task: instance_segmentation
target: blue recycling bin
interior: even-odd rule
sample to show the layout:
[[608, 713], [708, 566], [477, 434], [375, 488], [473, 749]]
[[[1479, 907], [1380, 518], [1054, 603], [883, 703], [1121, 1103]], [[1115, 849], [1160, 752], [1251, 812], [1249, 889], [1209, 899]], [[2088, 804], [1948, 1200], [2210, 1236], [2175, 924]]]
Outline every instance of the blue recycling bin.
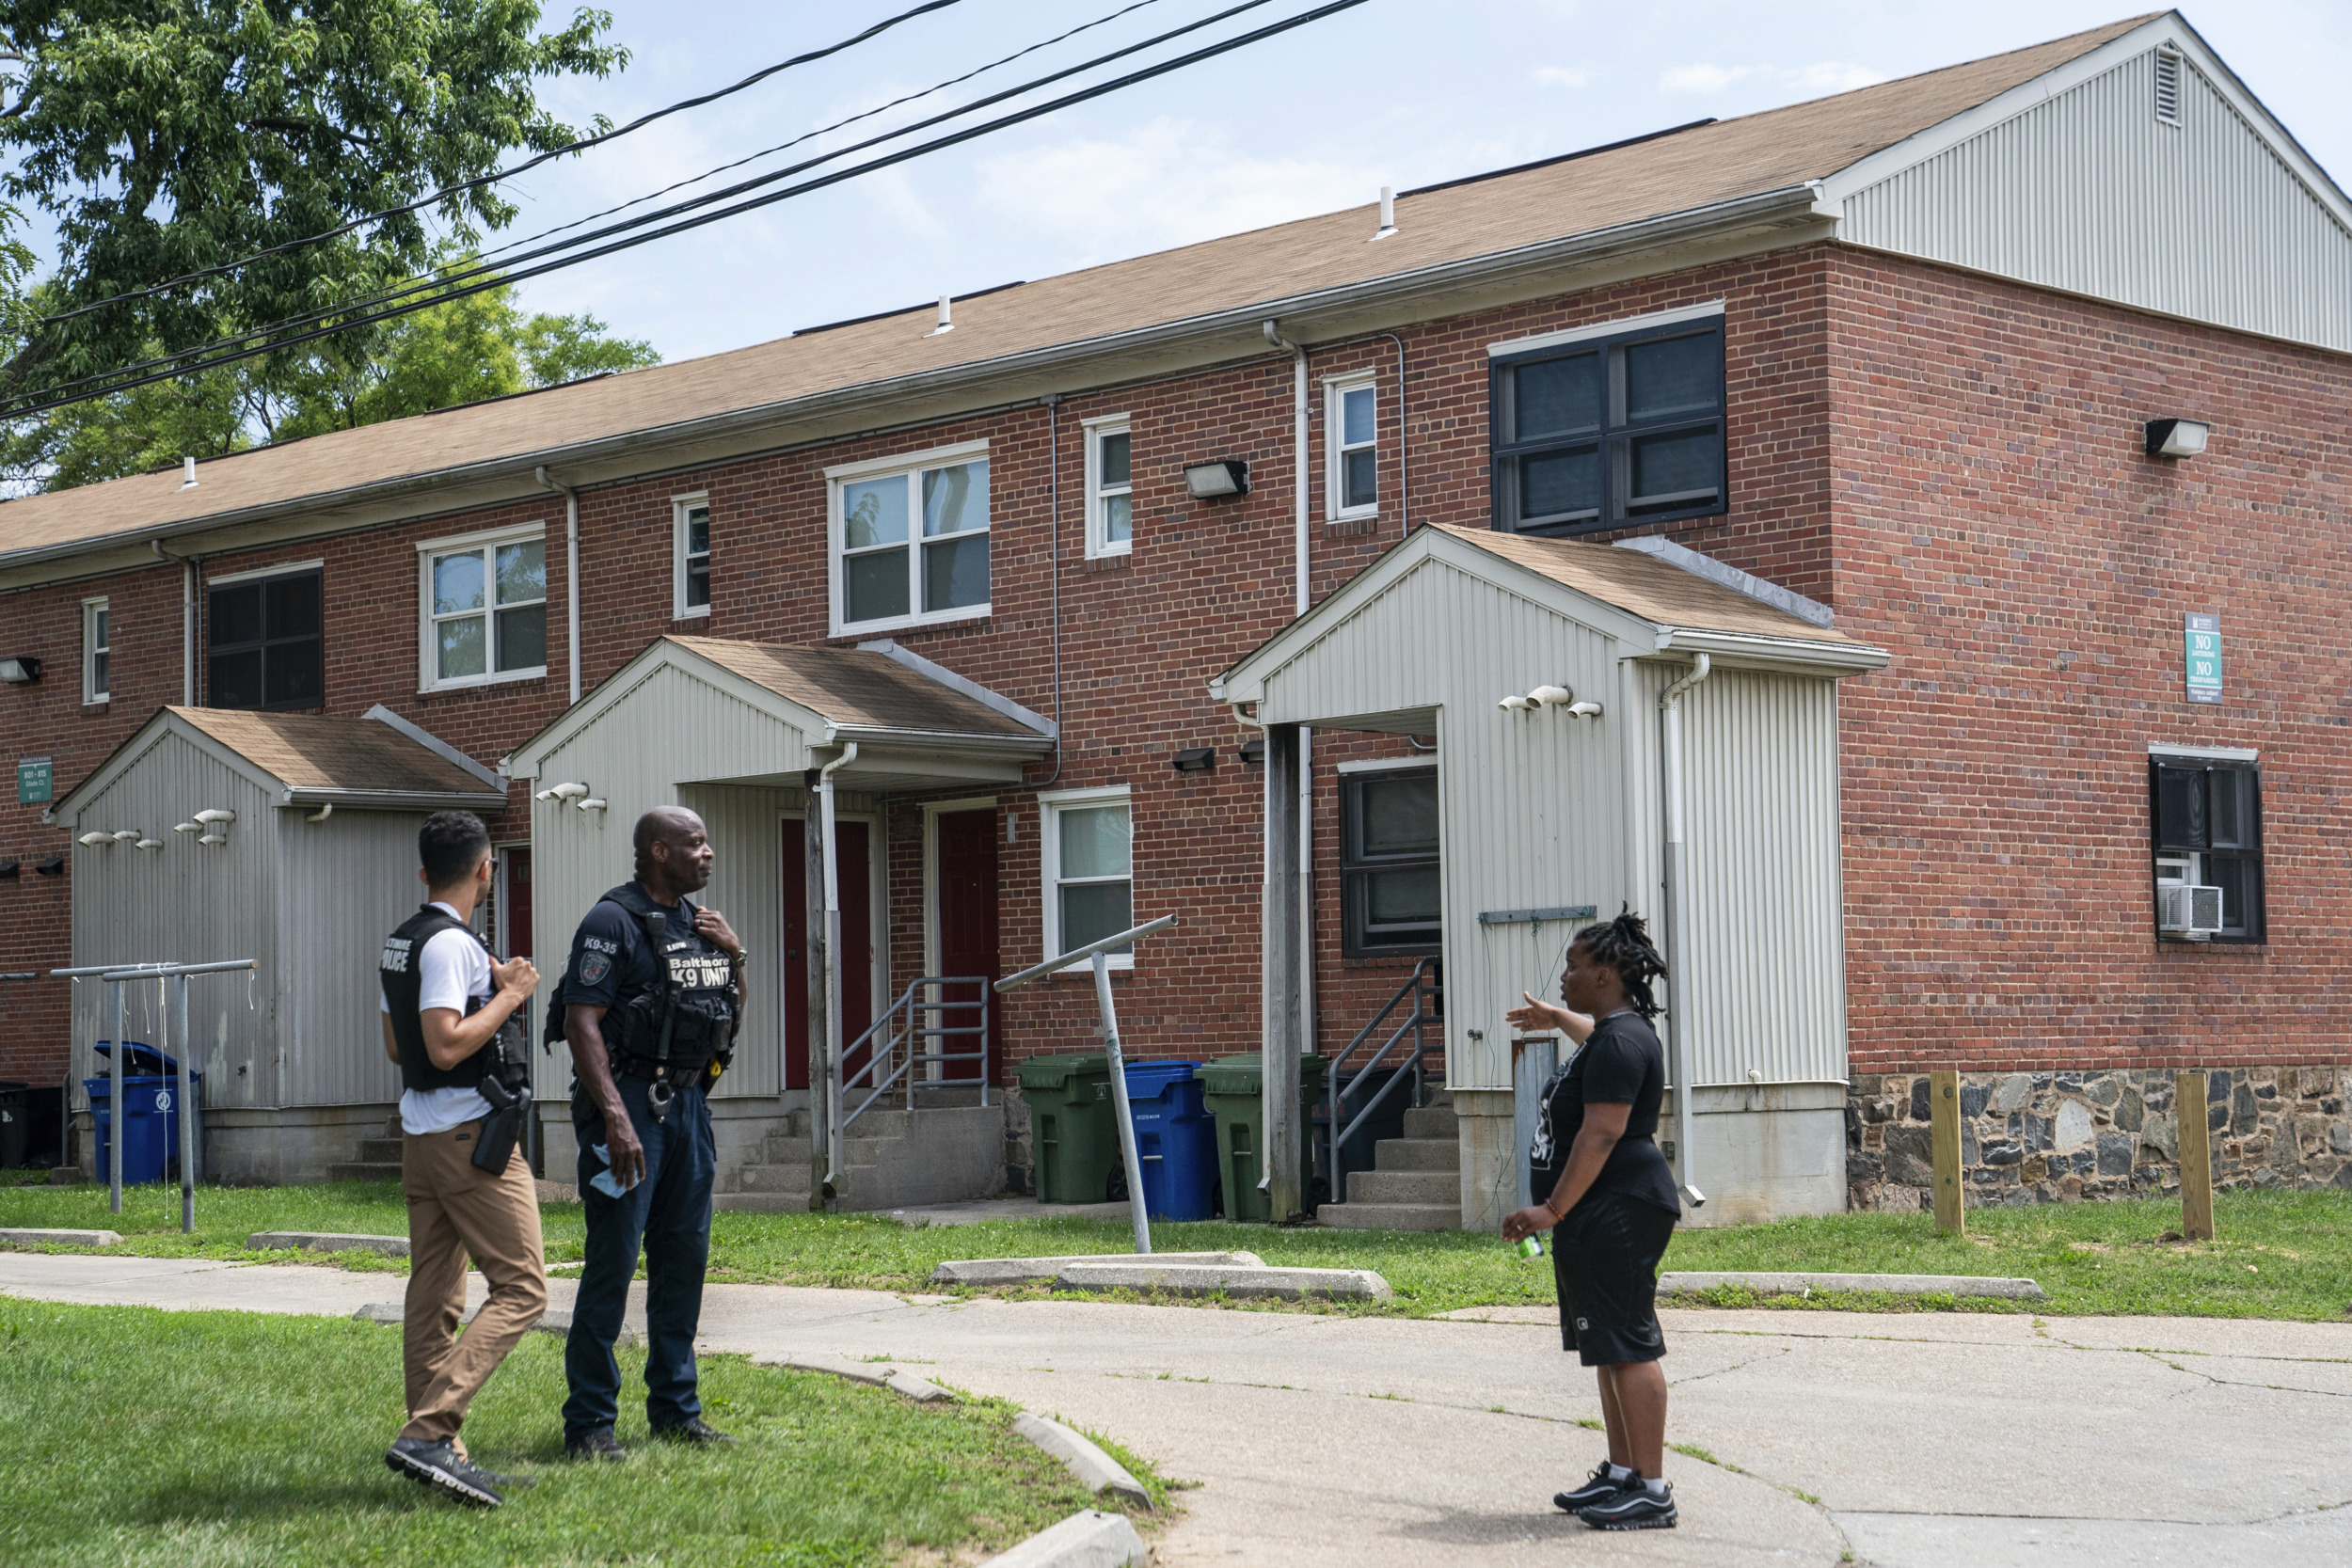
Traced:
[[1151, 1218], [1179, 1221], [1210, 1219], [1213, 1214], [1213, 1189], [1216, 1180], [1216, 1122], [1204, 1105], [1205, 1084], [1195, 1074], [1200, 1063], [1190, 1061], [1149, 1061], [1126, 1065], [1127, 1089], [1140, 1164], [1146, 1210]]
[[[125, 1127], [123, 1178], [126, 1186], [165, 1181], [180, 1153], [180, 1090], [177, 1061], [168, 1054], [140, 1042], [126, 1042], [124, 1057], [129, 1069], [120, 1085]], [[96, 1076], [84, 1080], [92, 1108], [97, 1138], [98, 1180], [112, 1181], [113, 1129], [113, 1084], [107, 1076]], [[113, 1042], [100, 1041], [94, 1048], [101, 1055], [113, 1056]], [[202, 1075], [191, 1073], [192, 1093]]]

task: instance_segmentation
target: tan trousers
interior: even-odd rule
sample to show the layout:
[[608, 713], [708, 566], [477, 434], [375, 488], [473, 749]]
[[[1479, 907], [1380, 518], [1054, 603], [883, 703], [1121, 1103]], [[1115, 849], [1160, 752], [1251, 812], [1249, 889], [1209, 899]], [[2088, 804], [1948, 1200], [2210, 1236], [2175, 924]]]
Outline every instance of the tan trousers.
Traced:
[[[408, 1423], [400, 1435], [435, 1441], [454, 1439], [471, 1400], [518, 1341], [542, 1317], [548, 1302], [534, 1176], [518, 1147], [501, 1176], [491, 1177], [469, 1163], [484, 1122], [472, 1120], [446, 1132], [404, 1138], [403, 1188], [408, 1213], [412, 1262], [404, 1320], [404, 1364]], [[487, 1303], [460, 1338], [469, 1257], [490, 1286]]]

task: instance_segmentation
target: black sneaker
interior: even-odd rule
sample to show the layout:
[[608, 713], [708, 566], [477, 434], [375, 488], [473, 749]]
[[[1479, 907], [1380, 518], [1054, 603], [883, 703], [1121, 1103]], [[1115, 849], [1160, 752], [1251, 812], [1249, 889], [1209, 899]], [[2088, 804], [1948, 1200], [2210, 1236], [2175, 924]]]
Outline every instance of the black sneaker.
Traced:
[[445, 1491], [461, 1501], [480, 1507], [498, 1507], [503, 1499], [491, 1484], [492, 1478], [458, 1458], [449, 1442], [401, 1437], [386, 1454], [387, 1466], [423, 1484]]
[[1562, 1510], [1572, 1513], [1614, 1497], [1629, 1482], [1612, 1478], [1613, 1465], [1607, 1461], [1597, 1466], [1586, 1482], [1577, 1488], [1555, 1495], [1555, 1504]]
[[695, 1446], [733, 1445], [737, 1439], [710, 1427], [697, 1416], [680, 1424], [654, 1428], [651, 1434], [661, 1440]]
[[1679, 1515], [1669, 1484], [1664, 1491], [1653, 1494], [1645, 1485], [1636, 1482], [1628, 1484], [1613, 1497], [1581, 1510], [1577, 1515], [1594, 1528], [1608, 1530], [1626, 1530], [1676, 1528]]
[[598, 1429], [566, 1439], [565, 1449], [567, 1457], [574, 1460], [592, 1460], [617, 1463], [627, 1460], [628, 1450], [616, 1441], [611, 1429]]

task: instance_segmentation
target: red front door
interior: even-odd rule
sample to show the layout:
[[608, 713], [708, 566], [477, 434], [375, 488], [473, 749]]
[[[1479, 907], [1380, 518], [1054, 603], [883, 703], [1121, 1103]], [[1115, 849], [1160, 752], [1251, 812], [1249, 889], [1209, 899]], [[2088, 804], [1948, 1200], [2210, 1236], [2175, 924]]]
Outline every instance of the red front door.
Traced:
[[[940, 975], [993, 978], [998, 975], [998, 873], [995, 811], [986, 809], [942, 814], [935, 818], [935, 876]], [[986, 1075], [993, 1083], [1001, 1056], [1001, 1000], [991, 986], [943, 987], [942, 1001], [986, 999], [989, 1027]], [[979, 1022], [977, 1008], [951, 1008], [938, 1015], [942, 1027], [967, 1028]], [[977, 1061], [946, 1063], [946, 1078], [969, 1080], [980, 1077]], [[975, 1052], [978, 1042], [974, 1036], [947, 1036], [940, 1041], [947, 1051]]]
[[[842, 1042], [846, 1048], [866, 1032], [873, 1022], [872, 987], [873, 958], [869, 824], [837, 819], [836, 868], [841, 910], [842, 951], [839, 957], [843, 1020]], [[805, 831], [798, 821], [784, 824], [780, 879], [784, 955], [783, 963], [787, 1088], [803, 1090], [808, 1086], [807, 924]], [[865, 1051], [845, 1058], [844, 1075], [855, 1072], [865, 1063]]]

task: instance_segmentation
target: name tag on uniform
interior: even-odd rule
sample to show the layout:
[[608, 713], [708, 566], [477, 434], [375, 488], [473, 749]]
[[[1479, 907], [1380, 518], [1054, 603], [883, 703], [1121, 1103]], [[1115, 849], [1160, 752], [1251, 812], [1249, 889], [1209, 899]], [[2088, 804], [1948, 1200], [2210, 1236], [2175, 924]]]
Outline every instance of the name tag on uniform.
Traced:
[[672, 985], [684, 990], [723, 990], [730, 981], [731, 964], [723, 955], [674, 954], [668, 958]]

